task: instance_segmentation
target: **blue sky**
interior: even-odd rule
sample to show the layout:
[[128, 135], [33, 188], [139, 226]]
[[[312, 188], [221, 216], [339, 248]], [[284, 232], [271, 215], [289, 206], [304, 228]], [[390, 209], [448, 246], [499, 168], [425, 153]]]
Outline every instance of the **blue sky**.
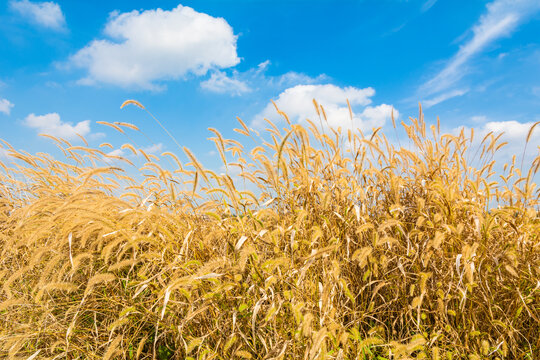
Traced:
[[[262, 118], [278, 119], [269, 102], [271, 98], [296, 122], [315, 116], [311, 100], [315, 98], [326, 108], [332, 125], [347, 127], [351, 124], [345, 100], [349, 99], [354, 111], [354, 126], [368, 131], [375, 126], [391, 127], [390, 115], [392, 108], [400, 120], [418, 115], [418, 102], [422, 102], [427, 121], [433, 123], [439, 115], [443, 129], [456, 132], [459, 127], [475, 127], [479, 134], [504, 130], [509, 144], [506, 154], [521, 153], [527, 131], [533, 123], [540, 120], [540, 2], [536, 0], [476, 0], [268, 1], [264, 0], [164, 1], [74, 1], [40, 2], [24, 0], [0, 1], [0, 137], [18, 148], [33, 152], [56, 152], [50, 140], [40, 137], [38, 133], [50, 133], [80, 144], [75, 132], [84, 135], [94, 147], [106, 141], [117, 147], [132, 140], [150, 152], [181, 151], [143, 111], [134, 107], [119, 108], [124, 100], [135, 99], [144, 104], [170, 131], [182, 146], [187, 146], [204, 162], [210, 166], [218, 164], [207, 127], [217, 128], [226, 136], [235, 137], [236, 115], [255, 128], [264, 128]], [[123, 137], [96, 121], [122, 121], [136, 124], [147, 136]], [[537, 128], [528, 147], [528, 156], [536, 156], [540, 143], [540, 132]]]

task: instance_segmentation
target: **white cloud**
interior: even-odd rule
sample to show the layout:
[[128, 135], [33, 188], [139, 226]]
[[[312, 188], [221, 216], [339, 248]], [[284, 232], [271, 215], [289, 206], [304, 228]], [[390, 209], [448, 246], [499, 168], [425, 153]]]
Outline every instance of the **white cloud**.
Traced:
[[270, 61], [267, 60], [255, 67], [243, 72], [233, 71], [229, 77], [225, 72], [220, 71], [216, 71], [211, 74], [210, 78], [200, 83], [202, 88], [207, 91], [234, 96], [238, 96], [262, 90], [280, 91], [286, 88], [301, 84], [314, 84], [319, 83], [327, 79], [326, 75], [320, 75], [314, 78], [307, 75], [291, 71], [281, 75], [273, 76], [266, 75], [266, 71], [270, 65]]
[[160, 9], [140, 12], [136, 10], [128, 13], [112, 13], [104, 31], [110, 39], [94, 40], [70, 58], [71, 64], [88, 70], [88, 76], [80, 82], [87, 84], [104, 83], [127, 87], [134, 87], [146, 89], [157, 89], [156, 81], [178, 79], [182, 78], [189, 74], [204, 75], [210, 70], [231, 67], [239, 63], [236, 48], [236, 38], [230, 25], [222, 18], [216, 18], [196, 11], [189, 7], [179, 6], [169, 11]]
[[0, 99], [0, 113], [5, 113], [3, 114], [9, 115], [11, 111], [11, 107], [12, 108], [15, 106], [11, 102], [6, 99]]
[[291, 71], [282, 75], [274, 77], [267, 77], [267, 80], [270, 85], [281, 87], [285, 86], [290, 87], [301, 84], [304, 85], [318, 84], [319, 83], [328, 80], [328, 78], [326, 75], [322, 74], [314, 78], [304, 74]]
[[[499, 181], [499, 185], [504, 184], [498, 176], [508, 174], [509, 168], [504, 169], [504, 164], [508, 164], [512, 163], [512, 158], [515, 157], [515, 165], [523, 171], [522, 175], [527, 176], [527, 173], [536, 157], [540, 155], [540, 127], [537, 125], [532, 133], [528, 143], [526, 143], [527, 136], [535, 121], [521, 122], [513, 120], [503, 121], [489, 121], [486, 116], [481, 115], [472, 118], [473, 121], [480, 121], [473, 126], [474, 130], [474, 139], [468, 147], [468, 153], [467, 157], [468, 165], [480, 169], [488, 162], [495, 161], [493, 168], [493, 180]], [[467, 138], [470, 136], [471, 131], [470, 127], [465, 126], [461, 126], [451, 129], [448, 133], [458, 136], [462, 130]], [[533, 182], [538, 184], [540, 179], [539, 174], [533, 175]], [[489, 148], [492, 140], [499, 137], [495, 147]], [[496, 150], [498, 146], [504, 144], [502, 147]], [[482, 144], [484, 137], [487, 140]], [[485, 137], [492, 132], [487, 138]]]
[[[500, 141], [508, 141], [510, 145], [523, 146], [529, 131], [535, 122], [531, 121], [523, 123], [515, 120], [499, 121], [489, 121], [488, 117], [484, 115], [477, 115], [470, 118], [476, 125], [474, 126], [475, 140], [482, 140], [484, 136], [491, 132], [496, 136], [503, 133]], [[530, 142], [535, 142], [540, 146], [540, 127], [537, 126], [531, 135]], [[450, 133], [457, 135], [463, 128], [467, 134], [470, 130], [470, 127], [464, 126], [459, 126], [451, 130]]]
[[[162, 143], [157, 143], [159, 144], [153, 144], [153, 145], [141, 148], [146, 154], [156, 154], [162, 151], [164, 147]], [[115, 156], [128, 157], [134, 158], [135, 156], [131, 151], [127, 152], [123, 149], [119, 148], [111, 151], [106, 154], [108, 155]]]
[[65, 18], [59, 5], [54, 2], [33, 2], [26, 0], [21, 0], [19, 1], [10, 1], [10, 8], [22, 16], [43, 27], [55, 30], [63, 30], [65, 27]]
[[209, 79], [204, 81], [200, 84], [202, 88], [208, 91], [218, 93], [227, 93], [231, 95], [236, 96], [253, 91], [252, 90], [245, 81], [240, 80], [234, 77], [228, 77], [225, 73], [220, 71], [215, 71]]
[[102, 132], [93, 132], [89, 134], [88, 137], [89, 140], [98, 140], [106, 137], [106, 134]]
[[5, 159], [9, 158], [9, 154], [8, 151], [3, 148], [0, 147], [0, 159]]
[[153, 154], [161, 152], [163, 149], [163, 144], [161, 143], [157, 143], [159, 144], [154, 144], [150, 146], [142, 148], [142, 150], [146, 153]]
[[[481, 132], [486, 134], [492, 131], [497, 134], [504, 132], [504, 137], [508, 140], [515, 140], [519, 141], [522, 145], [524, 144], [528, 133], [530, 129], [534, 122], [521, 123], [514, 120], [508, 121], [501, 121], [497, 122], [495, 121], [488, 122], [481, 128]], [[540, 133], [539, 129], [535, 129], [532, 135], [532, 140], [539, 140]]]
[[107, 153], [107, 155], [114, 156], [126, 157], [124, 156], [126, 155], [123, 149], [116, 149]]
[[[524, 155], [524, 164], [529, 164], [538, 154], [538, 149], [540, 146], [540, 127], [537, 126], [531, 135], [527, 148], [527, 153], [523, 153], [525, 146], [527, 136], [534, 122], [528, 122], [522, 123], [514, 120], [504, 121], [487, 121], [487, 116], [476, 116], [471, 119], [479, 122], [474, 128], [474, 141], [469, 150], [478, 155], [477, 150], [481, 148], [480, 142], [491, 132], [494, 138], [503, 133], [497, 143], [498, 145], [504, 142], [508, 143], [496, 152], [495, 158], [497, 165], [497, 169], [502, 170], [501, 166], [511, 160], [512, 156], [516, 155], [518, 161], [520, 162], [523, 155]], [[459, 134], [462, 129], [465, 130], [465, 134], [470, 134], [470, 127], [461, 126], [453, 129], [449, 132], [456, 135]], [[474, 159], [478, 162], [478, 157]], [[489, 138], [487, 142], [489, 145]], [[472, 165], [479, 165], [477, 163]]]
[[475, 123], [485, 123], [487, 121], [487, 117], [484, 115], [476, 115], [471, 117], [471, 121]]
[[[330, 84], [324, 85], [298, 85], [287, 89], [280, 94], [275, 102], [279, 109], [287, 114], [292, 122], [303, 122], [307, 119], [318, 122], [318, 117], [313, 103], [313, 99], [323, 106], [328, 119], [328, 125], [334, 128], [340, 127], [344, 128], [359, 128], [364, 131], [384, 125], [387, 119], [391, 117], [392, 106], [385, 104], [374, 106], [366, 106], [372, 103], [371, 98], [375, 93], [374, 89], [368, 87], [363, 89], [348, 87], [343, 88]], [[280, 117], [271, 103], [254, 119], [253, 125], [259, 127], [264, 126], [264, 118], [274, 121], [279, 121]], [[347, 98], [353, 111], [353, 119], [351, 120], [349, 109], [347, 105]], [[398, 111], [394, 109], [394, 117], [398, 117]]]
[[449, 99], [452, 98], [464, 95], [465, 94], [470, 90], [466, 89], [455, 89], [457, 90], [452, 90], [441, 94], [431, 99], [426, 100], [422, 103], [425, 108], [429, 108], [433, 106]]
[[431, 94], [444, 91], [458, 82], [466, 73], [466, 65], [472, 58], [483, 50], [490, 44], [502, 37], [508, 36], [515, 31], [518, 25], [523, 22], [530, 16], [540, 9], [540, 1], [536, 0], [495, 0], [487, 5], [487, 10], [472, 28], [473, 35], [471, 39], [461, 46], [458, 51], [449, 61], [442, 71], [424, 84], [421, 89], [424, 93]]
[[88, 120], [82, 121], [74, 125], [66, 122], [62, 122], [58, 113], [51, 113], [43, 115], [36, 115], [32, 113], [25, 118], [24, 125], [37, 130], [39, 132], [63, 138], [69, 140], [78, 138], [77, 135], [85, 136], [90, 133], [90, 121]]

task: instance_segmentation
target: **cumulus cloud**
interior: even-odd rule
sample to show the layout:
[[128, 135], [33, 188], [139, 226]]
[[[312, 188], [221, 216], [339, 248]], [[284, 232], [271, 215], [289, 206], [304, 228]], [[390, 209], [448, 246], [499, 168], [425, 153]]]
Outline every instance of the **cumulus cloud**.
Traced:
[[[359, 128], [363, 131], [384, 125], [387, 119], [390, 119], [393, 107], [391, 105], [383, 104], [376, 106], [370, 106], [372, 97], [376, 92], [371, 88], [340, 87], [330, 84], [323, 85], [298, 85], [287, 89], [281, 93], [275, 101], [279, 109], [287, 114], [292, 122], [303, 123], [307, 118], [315, 122], [318, 118], [313, 102], [313, 98], [324, 107], [327, 117], [328, 125], [334, 128]], [[253, 121], [253, 125], [259, 127], [264, 124], [263, 118], [278, 122], [280, 118], [273, 105], [269, 104]], [[352, 121], [346, 99], [350, 102], [353, 112]], [[394, 117], [399, 116], [398, 112], [394, 109]]]
[[40, 26], [51, 29], [56, 31], [65, 29], [65, 18], [59, 5], [54, 2], [32, 2], [28, 0], [21, 0], [17, 1], [10, 1], [9, 5], [12, 10], [34, 23]]
[[77, 135], [85, 136], [90, 133], [90, 121], [88, 120], [82, 121], [74, 125], [66, 122], [62, 122], [58, 113], [50, 113], [43, 115], [36, 115], [32, 113], [25, 118], [24, 123], [23, 124], [40, 132], [69, 140], [78, 138]]
[[104, 31], [108, 39], [94, 40], [70, 58], [70, 64], [87, 70], [88, 76], [80, 81], [85, 84], [105, 83], [125, 87], [133, 87], [145, 89], [157, 89], [156, 81], [180, 79], [189, 74], [204, 75], [210, 70], [232, 67], [240, 62], [236, 49], [236, 39], [232, 27], [222, 18], [216, 18], [196, 11], [189, 7], [180, 5], [170, 11], [159, 9], [140, 12], [136, 10], [126, 13], [112, 13]]
[[[519, 122], [515, 120], [501, 121], [490, 121], [486, 116], [480, 115], [470, 119], [478, 124], [474, 127], [474, 142], [470, 148], [473, 154], [478, 154], [477, 149], [481, 148], [480, 143], [485, 136], [491, 133], [494, 138], [502, 134], [497, 143], [498, 145], [506, 141], [506, 145], [497, 151], [494, 158], [496, 162], [496, 170], [501, 172], [503, 163], [509, 163], [514, 155], [519, 163], [523, 159], [524, 166], [531, 163], [535, 157], [539, 155], [540, 147], [540, 127], [537, 126], [532, 133], [526, 148], [525, 147], [527, 136], [534, 122]], [[465, 134], [470, 134], [470, 128], [463, 126], [451, 129], [451, 133], [458, 135], [461, 130], [465, 130]], [[474, 163], [470, 165], [477, 165], [480, 163]], [[476, 155], [474, 160], [478, 161]], [[525, 148], [527, 150], [524, 154]]]
[[489, 45], [500, 38], [511, 35], [515, 31], [518, 26], [540, 9], [540, 2], [537, 0], [496, 0], [486, 5], [488, 6], [486, 11], [472, 28], [472, 32], [473, 36], [459, 48], [458, 52], [449, 60], [444, 68], [435, 76], [428, 81], [421, 87], [421, 91], [429, 95], [444, 91], [457, 83], [465, 74], [467, 70], [467, 63], [476, 55], [482, 51]]
[[0, 99], [0, 113], [5, 113], [3, 114], [9, 115], [11, 111], [11, 107], [12, 108], [15, 106], [11, 102], [6, 99]]
[[[507, 140], [512, 141], [519, 141], [523, 145], [526, 139], [528, 132], [535, 122], [529, 122], [523, 123], [513, 120], [508, 121], [492, 121], [485, 123], [483, 127], [481, 128], [481, 132], [486, 134], [492, 131], [496, 134], [504, 132], [504, 136]], [[531, 137], [536, 143], [540, 138], [540, 131], [534, 131]]]

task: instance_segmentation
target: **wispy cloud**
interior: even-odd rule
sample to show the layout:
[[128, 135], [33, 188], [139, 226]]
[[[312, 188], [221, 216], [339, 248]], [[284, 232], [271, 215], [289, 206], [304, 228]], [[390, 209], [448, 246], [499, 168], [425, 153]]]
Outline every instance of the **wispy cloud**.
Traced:
[[7, 159], [9, 156], [9, 152], [6, 150], [0, 147], [0, 159]]
[[424, 100], [423, 104], [425, 108], [428, 108], [447, 100], [452, 98], [461, 96], [465, 94], [470, 90], [466, 89], [455, 89], [457, 90], [453, 90], [446, 92], [440, 94], [440, 95], [436, 96], [432, 99]]
[[141, 149], [146, 153], [154, 154], [162, 151], [164, 147], [162, 143], [158, 143], [150, 146], [144, 147]]
[[228, 77], [225, 73], [220, 71], [215, 71], [217, 72], [212, 73], [211, 77], [200, 84], [202, 88], [208, 91], [218, 93], [227, 93], [233, 96], [238, 96], [253, 90], [248, 86], [246, 82], [234, 77], [237, 74], [233, 74], [233, 77]]
[[537, 11], [540, 10], [540, 1], [536, 0], [496, 0], [486, 5], [487, 10], [479, 19], [472, 29], [473, 36], [459, 48], [458, 52], [448, 61], [446, 65], [438, 74], [421, 86], [421, 92], [427, 95], [431, 95], [436, 93], [445, 91], [455, 85], [463, 78], [467, 71], [467, 64], [473, 57], [481, 52], [489, 45], [500, 38], [511, 35], [517, 28], [522, 23]]
[[257, 66], [241, 72], [235, 70], [229, 75], [224, 71], [214, 71], [208, 79], [201, 82], [200, 86], [204, 91], [233, 96], [240, 96], [249, 93], [268, 90], [279, 91], [300, 84], [304, 85], [320, 83], [327, 80], [327, 76], [323, 74], [316, 77], [311, 77], [304, 74], [291, 71], [284, 74], [273, 76], [266, 73], [270, 65], [270, 61], [266, 60]]
[[54, 2], [33, 2], [26, 0], [21, 0], [19, 1], [10, 1], [9, 5], [11, 10], [26, 18], [30, 21], [40, 26], [54, 30], [64, 30], [66, 25], [64, 14], [58, 4]]
[[[114, 156], [118, 156], [128, 158], [134, 158], [138, 155], [133, 154], [133, 152], [129, 151], [129, 152], [124, 149], [120, 148], [117, 148], [107, 153], [107, 155]], [[157, 154], [160, 152], [162, 152], [164, 147], [162, 143], [158, 143], [145, 147], [141, 148], [140, 150], [144, 151], [144, 153], [149, 154]], [[106, 160], [107, 162], [112, 163], [115, 161], [113, 160]]]
[[0, 98], [0, 113], [5, 113], [3, 114], [9, 115], [11, 111], [11, 107], [12, 108], [15, 106], [9, 100]]
[[438, 0], [428, 0], [424, 2], [421, 8], [421, 11], [424, 12], [428, 11], [431, 7], [433, 7]]
[[487, 122], [487, 117], [484, 115], [475, 115], [470, 118], [471, 121], [476, 124], [483, 124]]

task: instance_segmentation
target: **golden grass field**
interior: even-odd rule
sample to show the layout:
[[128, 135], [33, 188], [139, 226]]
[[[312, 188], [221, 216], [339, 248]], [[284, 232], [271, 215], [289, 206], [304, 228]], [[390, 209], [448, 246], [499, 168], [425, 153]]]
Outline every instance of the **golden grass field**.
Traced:
[[[321, 118], [305, 127], [287, 122], [281, 130], [271, 123], [260, 136], [241, 121], [237, 130], [246, 141], [224, 139], [217, 130], [210, 129], [226, 170], [222, 175], [205, 168], [188, 149], [183, 149], [190, 163], [183, 163], [170, 151], [157, 157], [128, 144], [122, 147], [133, 154], [124, 158], [107, 155], [113, 146], [106, 143], [95, 149], [50, 137], [66, 156], [60, 159], [43, 153], [31, 154], [2, 145], [12, 159], [3, 160], [0, 175], [0, 359], [536, 359], [540, 359], [540, 231], [539, 192], [533, 180], [540, 167], [540, 155], [531, 163], [521, 164], [520, 154], [505, 166], [495, 163], [495, 153], [505, 148], [495, 133], [473, 141], [474, 133], [442, 134], [438, 125], [427, 127], [422, 115], [401, 124], [408, 136], [397, 140], [394, 133], [328, 130], [323, 108], [314, 103]], [[140, 130], [130, 123], [105, 123], [123, 133]], [[531, 147], [522, 151], [539, 153]], [[498, 165], [505, 173], [494, 172]]]

